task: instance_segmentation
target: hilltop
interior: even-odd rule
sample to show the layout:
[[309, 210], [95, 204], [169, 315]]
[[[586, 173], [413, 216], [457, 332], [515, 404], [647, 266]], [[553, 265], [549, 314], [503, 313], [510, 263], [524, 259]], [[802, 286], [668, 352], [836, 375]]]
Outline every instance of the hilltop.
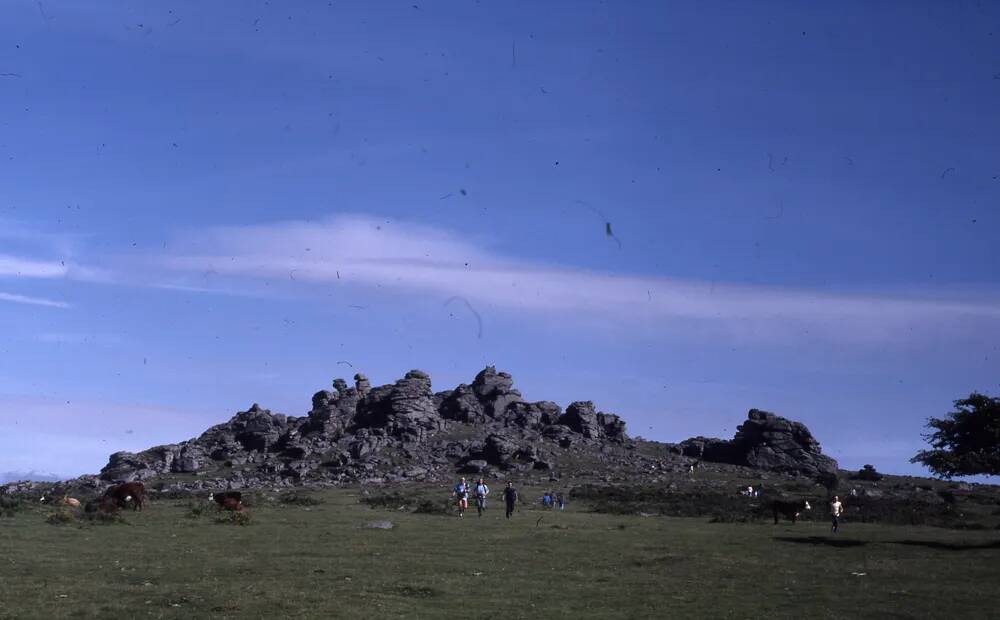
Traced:
[[180, 490], [431, 481], [449, 479], [460, 473], [498, 478], [531, 476], [542, 479], [573, 478], [631, 481], [654, 481], [659, 477], [687, 471], [693, 463], [705, 468], [715, 464], [788, 475], [813, 477], [822, 472], [837, 472], [837, 462], [821, 453], [819, 444], [804, 425], [754, 408], [732, 440], [698, 437], [674, 445], [629, 437], [622, 417], [598, 410], [592, 401], [573, 401], [565, 409], [550, 401], [527, 401], [515, 387], [511, 375], [489, 366], [478, 373], [471, 383], [434, 393], [429, 375], [414, 369], [392, 384], [373, 387], [365, 375], [355, 374], [353, 387], [340, 377], [332, 382], [332, 389], [315, 392], [307, 415], [298, 417], [272, 412], [256, 404], [196, 437], [179, 443], [156, 446], [138, 453], [115, 452], [92, 485], [119, 480], [159, 481], [162, 488]]

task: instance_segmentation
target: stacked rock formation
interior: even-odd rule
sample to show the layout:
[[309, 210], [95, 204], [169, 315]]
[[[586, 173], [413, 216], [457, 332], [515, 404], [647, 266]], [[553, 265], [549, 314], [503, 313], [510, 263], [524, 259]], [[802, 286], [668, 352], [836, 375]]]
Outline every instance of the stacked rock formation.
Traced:
[[814, 476], [824, 473], [836, 473], [838, 466], [835, 460], [821, 453], [820, 445], [804, 425], [765, 411], [750, 409], [747, 421], [738, 427], [737, 432], [732, 440], [698, 437], [681, 442], [680, 447], [684, 455], [710, 462], [725, 463], [778, 472]]

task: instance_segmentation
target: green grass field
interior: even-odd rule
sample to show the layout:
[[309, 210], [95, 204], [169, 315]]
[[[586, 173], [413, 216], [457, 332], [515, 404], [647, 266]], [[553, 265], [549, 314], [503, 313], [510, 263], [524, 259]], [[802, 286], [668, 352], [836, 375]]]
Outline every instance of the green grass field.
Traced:
[[[322, 492], [316, 506], [286, 505], [264, 499], [247, 509], [250, 525], [216, 524], [214, 509], [192, 518], [188, 499], [153, 501], [144, 513], [126, 513], [125, 524], [47, 524], [51, 508], [34, 506], [0, 520], [0, 618], [110, 617], [371, 618], [396, 617], [461, 618], [689, 618], [997, 618], [1000, 611], [1000, 532], [847, 524], [832, 538], [824, 524], [724, 524], [692, 519], [595, 514], [576, 504], [563, 513], [525, 507], [508, 522], [496, 501], [483, 518], [421, 514], [362, 506], [356, 489]], [[365, 522], [388, 519], [396, 524], [392, 530], [362, 529]]]

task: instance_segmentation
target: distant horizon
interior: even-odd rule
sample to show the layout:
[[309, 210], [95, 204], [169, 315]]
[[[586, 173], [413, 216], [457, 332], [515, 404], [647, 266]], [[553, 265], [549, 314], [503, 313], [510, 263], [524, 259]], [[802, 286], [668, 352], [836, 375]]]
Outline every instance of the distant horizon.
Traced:
[[[304, 410], [300, 413], [292, 413], [292, 409], [277, 409], [259, 401], [250, 400], [248, 404], [225, 416], [209, 422], [202, 430], [184, 437], [129, 450], [112, 450], [106, 455], [102, 464], [94, 470], [68, 474], [49, 472], [45, 473], [34, 470], [0, 472], [0, 485], [20, 480], [9, 477], [22, 474], [30, 477], [25, 480], [48, 482], [74, 479], [82, 475], [97, 475], [102, 467], [107, 463], [107, 457], [118, 451], [124, 451], [136, 453], [162, 445], [176, 444], [196, 438], [213, 426], [226, 422], [239, 413], [248, 411], [254, 403], [276, 415], [277, 414], [300, 418], [307, 416], [309, 409]], [[857, 471], [867, 464], [873, 465], [879, 473], [897, 476], [919, 477], [949, 481], [996, 485], [1000, 483], [1000, 477], [976, 475], [949, 479], [932, 475], [924, 466], [911, 464], [911, 471], [899, 472], [880, 466], [875, 461], [849, 465], [825, 448], [823, 440], [813, 433], [814, 438], [819, 442], [822, 453], [836, 460], [841, 471]], [[744, 422], [748, 412], [754, 409], [770, 412], [794, 422], [800, 422], [796, 417], [758, 407], [748, 407], [730, 434], [698, 433], [681, 438], [665, 439], [648, 437], [632, 432], [627, 414], [620, 412], [603, 410], [599, 403], [595, 402], [595, 408], [606, 413], [613, 413], [620, 416], [626, 424], [626, 432], [631, 438], [666, 444], [676, 444], [693, 437], [703, 437], [730, 440], [735, 434], [735, 427]], [[353, 385], [353, 377], [356, 372], [367, 375], [361, 370], [352, 370], [341, 377], [347, 381], [349, 385]], [[563, 411], [571, 402], [591, 400], [586, 398], [581, 398], [564, 403], [556, 402]], [[433, 391], [438, 392], [454, 389], [458, 384], [445, 387], [434, 386]], [[396, 380], [389, 380], [385, 383], [372, 382], [373, 387], [392, 383]], [[514, 388], [518, 389], [517, 376], [511, 373], [514, 378]], [[526, 401], [533, 402], [537, 401], [522, 394]], [[509, 372], [507, 369], [497, 367], [497, 372]], [[464, 383], [471, 384], [473, 375]], [[327, 386], [321, 389], [331, 390], [333, 386]], [[423, 370], [418, 367], [411, 370]]]

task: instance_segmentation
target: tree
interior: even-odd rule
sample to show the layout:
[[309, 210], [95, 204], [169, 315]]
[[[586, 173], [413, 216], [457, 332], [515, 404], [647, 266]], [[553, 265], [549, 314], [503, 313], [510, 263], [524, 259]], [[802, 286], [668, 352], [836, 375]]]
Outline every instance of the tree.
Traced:
[[923, 436], [933, 449], [920, 451], [910, 461], [925, 465], [936, 475], [947, 478], [975, 475], [1000, 475], [1000, 399], [973, 392], [968, 398], [955, 401], [956, 411], [950, 412], [944, 419], [930, 418], [926, 426], [934, 431]]
[[861, 470], [854, 476], [855, 479], [860, 480], [877, 482], [883, 478], [883, 475], [877, 471], [873, 465], [869, 464], [865, 464]]

